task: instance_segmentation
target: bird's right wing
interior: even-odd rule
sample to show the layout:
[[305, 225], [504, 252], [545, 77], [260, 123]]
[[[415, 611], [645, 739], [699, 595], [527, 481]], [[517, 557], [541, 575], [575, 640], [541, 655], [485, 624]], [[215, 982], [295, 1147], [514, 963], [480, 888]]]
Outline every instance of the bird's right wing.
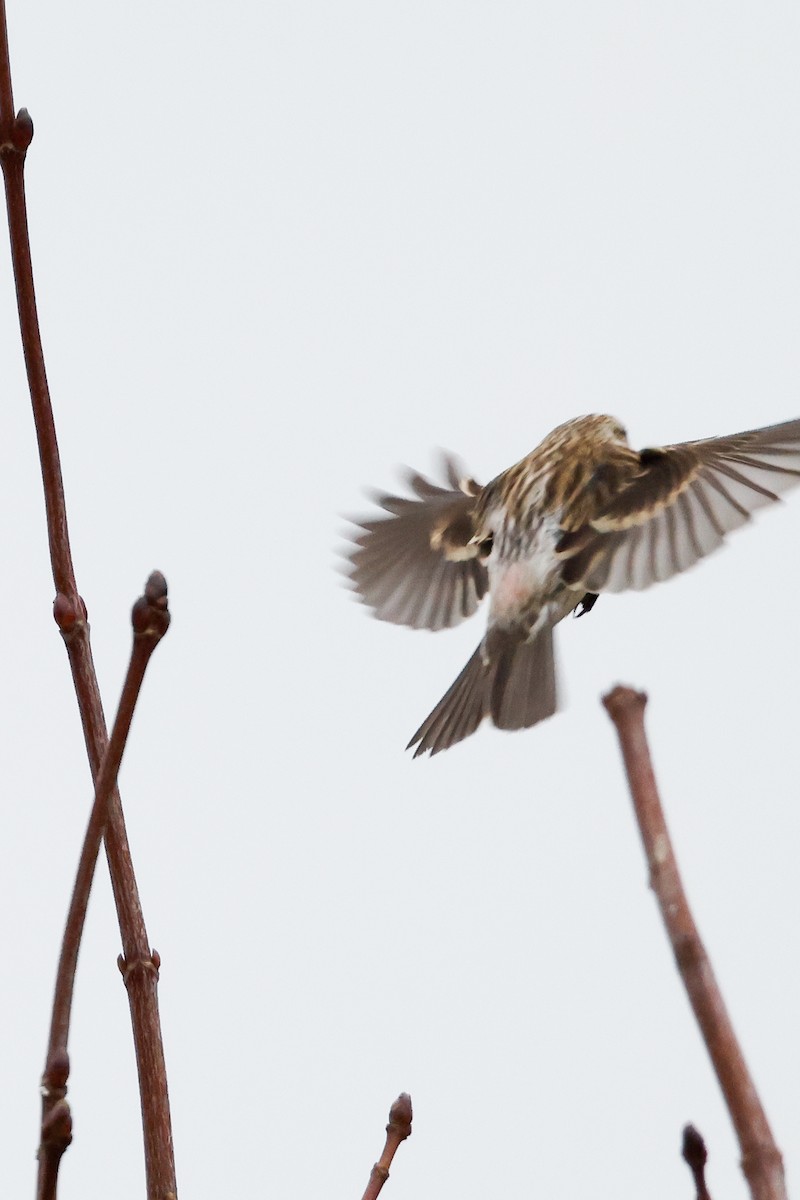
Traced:
[[690, 442], [640, 452], [639, 463], [626, 482], [583, 527], [565, 532], [557, 549], [564, 558], [562, 577], [567, 584], [584, 586], [587, 592], [612, 592], [645, 588], [685, 569], [721, 545], [726, 534], [747, 522], [755, 510], [779, 499], [781, 492], [800, 484], [800, 420], [795, 420], [726, 437]]
[[413, 499], [387, 495], [376, 495], [376, 503], [390, 515], [354, 521], [360, 531], [353, 536], [346, 569], [355, 592], [379, 619], [416, 628], [436, 630], [454, 626], [473, 614], [488, 588], [488, 574], [477, 545], [471, 544], [475, 531], [473, 511], [480, 486], [471, 479], [463, 477], [454, 459], [446, 458], [445, 466], [449, 487], [439, 487], [417, 473], [410, 471], [407, 482], [417, 497]]

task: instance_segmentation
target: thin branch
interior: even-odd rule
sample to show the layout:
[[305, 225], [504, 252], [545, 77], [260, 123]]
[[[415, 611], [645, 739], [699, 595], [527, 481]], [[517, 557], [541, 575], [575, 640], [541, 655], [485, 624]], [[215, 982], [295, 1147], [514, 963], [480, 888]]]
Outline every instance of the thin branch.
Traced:
[[616, 687], [603, 700], [618, 733], [631, 794], [650, 872], [650, 879], [676, 959], [677, 965], [722, 1090], [738, 1138], [742, 1156], [741, 1164], [754, 1200], [786, 1200], [786, 1188], [781, 1157], [738, 1042], [684, 892], [657, 789], [644, 727], [645, 694], [626, 687]]
[[[65, 500], [58, 447], [40, 333], [33, 276], [24, 181], [24, 170], [26, 154], [33, 137], [33, 123], [26, 109], [21, 109], [17, 117], [5, 110], [0, 117], [0, 156], [4, 179], [11, 249], [22, 343], [38, 444], [43, 484], [52, 572], [57, 592], [76, 602], [78, 598], [69, 540]], [[7, 57], [0, 67], [0, 79], [8, 74], [10, 100], [10, 69]], [[0, 40], [0, 52], [7, 51], [7, 43]], [[5, 28], [4, 0], [0, 0], [3, 22]]]
[[51, 1200], [55, 1197], [59, 1163], [71, 1140], [71, 1116], [65, 1098], [69, 1072], [68, 1039], [76, 967], [96, 862], [107, 818], [110, 794], [115, 786], [131, 723], [146, 669], [153, 651], [168, 629], [170, 616], [167, 605], [166, 581], [159, 571], [149, 577], [144, 594], [136, 603], [132, 611], [133, 640], [129, 664], [110, 741], [97, 778], [93, 805], [80, 857], [63, 939], [57, 976], [45, 1070], [42, 1081], [42, 1127], [39, 1154], [38, 1200]]
[[9, 139], [14, 116], [13, 89], [10, 68], [10, 58], [8, 48], [8, 42], [5, 0], [0, 0], [0, 146], [4, 146]]
[[[148, 1200], [165, 1200], [177, 1192], [166, 1071], [157, 999], [158, 961], [150, 946], [141, 906], [118, 790], [114, 786], [109, 801], [104, 841], [123, 947], [124, 980], [127, 988], [140, 1087]], [[53, 610], [60, 623], [70, 662], [93, 780], [97, 779], [107, 742], [103, 713], [85, 617], [70, 611], [65, 621], [58, 596]]]
[[[21, 334], [37, 438], [44, 491], [50, 559], [56, 591], [53, 613], [66, 644], [92, 776], [96, 782], [108, 740], [101, 699], [92, 657], [86, 608], [77, 589], [71, 554], [59, 453], [38, 321], [30, 250], [24, 182], [25, 156], [34, 134], [31, 119], [24, 108], [14, 117], [9, 54], [6, 33], [5, 0], [0, 0], [0, 163], [4, 175], [11, 249]], [[109, 801], [105, 845], [120, 928], [140, 1083], [143, 1118], [148, 1200], [163, 1200], [176, 1192], [175, 1174], [165, 1070], [156, 992], [157, 970], [149, 945], [134, 875], [118, 791], [114, 787]]]
[[362, 1200], [376, 1200], [389, 1175], [389, 1169], [400, 1143], [411, 1135], [412, 1110], [411, 1099], [407, 1093], [401, 1093], [390, 1109], [389, 1122], [386, 1128], [386, 1142], [379, 1161], [372, 1168], [369, 1181]]
[[682, 1150], [682, 1156], [692, 1172], [696, 1190], [696, 1200], [712, 1200], [705, 1181], [705, 1167], [707, 1159], [707, 1152], [704, 1140], [698, 1130], [693, 1125], [689, 1124], [683, 1129]]

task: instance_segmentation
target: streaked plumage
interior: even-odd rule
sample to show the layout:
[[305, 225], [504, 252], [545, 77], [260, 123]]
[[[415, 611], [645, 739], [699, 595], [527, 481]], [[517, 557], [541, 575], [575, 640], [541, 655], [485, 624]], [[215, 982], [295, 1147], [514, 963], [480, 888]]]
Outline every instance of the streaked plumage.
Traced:
[[642, 589], [685, 569], [721, 545], [726, 534], [749, 520], [751, 513], [800, 482], [800, 419], [740, 434], [634, 452], [623, 429], [611, 416], [593, 415], [575, 419], [557, 428], [528, 456], [483, 487], [463, 474], [454, 460], [446, 460], [446, 488], [411, 472], [408, 481], [415, 498], [380, 495], [375, 500], [388, 515], [359, 521], [348, 568], [354, 590], [381, 620], [433, 630], [454, 626], [472, 614], [488, 590], [491, 600], [486, 635], [460, 675], [410, 740], [416, 754], [440, 752], [473, 733], [486, 715], [501, 729], [528, 728], [557, 710], [552, 628], [582, 602], [587, 612], [598, 593]]

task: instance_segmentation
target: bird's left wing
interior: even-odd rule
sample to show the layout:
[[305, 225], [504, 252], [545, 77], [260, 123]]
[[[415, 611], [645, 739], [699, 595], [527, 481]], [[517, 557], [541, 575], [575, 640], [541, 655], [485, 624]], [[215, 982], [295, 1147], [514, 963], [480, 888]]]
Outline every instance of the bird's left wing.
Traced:
[[744, 433], [643, 451], [627, 480], [582, 527], [565, 532], [557, 548], [565, 560], [561, 575], [567, 584], [584, 586], [588, 592], [612, 592], [645, 588], [685, 569], [720, 546], [727, 533], [749, 521], [752, 511], [779, 499], [781, 492], [800, 484], [800, 419]]
[[416, 628], [435, 630], [454, 626], [473, 614], [488, 588], [488, 574], [478, 547], [471, 542], [475, 531], [473, 511], [480, 487], [474, 480], [463, 477], [455, 460], [445, 458], [448, 487], [440, 487], [416, 472], [409, 472], [408, 483], [417, 498], [377, 495], [376, 502], [390, 515], [355, 521], [360, 531], [353, 536], [347, 569], [354, 590], [379, 619]]

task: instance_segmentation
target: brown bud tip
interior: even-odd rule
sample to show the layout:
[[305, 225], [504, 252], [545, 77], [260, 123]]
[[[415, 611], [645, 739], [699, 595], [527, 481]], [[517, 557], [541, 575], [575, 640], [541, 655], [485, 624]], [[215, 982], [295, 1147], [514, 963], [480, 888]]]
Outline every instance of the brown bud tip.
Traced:
[[159, 952], [155, 949], [151, 949], [151, 961], [157, 973], [160, 969], [161, 965], [161, 960]]
[[644, 710], [648, 698], [646, 693], [637, 691], [629, 686], [617, 685], [612, 690], [602, 697], [602, 701], [613, 721], [616, 721], [626, 713], [636, 709]]
[[31, 143], [33, 137], [34, 129], [33, 123], [27, 108], [21, 108], [17, 114], [12, 127], [12, 141], [15, 148], [19, 153], [24, 153]]
[[70, 1063], [68, 1052], [63, 1046], [53, 1052], [48, 1061], [45, 1069], [44, 1086], [49, 1089], [61, 1089], [65, 1086], [69, 1077]]
[[122, 975], [125, 976], [127, 971], [127, 962], [123, 955], [119, 954], [116, 961], [119, 970]]
[[86, 619], [86, 609], [80, 597], [69, 597], [62, 593], [58, 593], [55, 598], [53, 608], [54, 619], [63, 635], [72, 631], [79, 622]]
[[692, 1124], [687, 1124], [683, 1130], [682, 1147], [682, 1156], [690, 1168], [694, 1171], [702, 1170], [707, 1160], [707, 1152], [704, 1140], [698, 1130]]
[[403, 1138], [410, 1136], [412, 1119], [413, 1116], [411, 1098], [408, 1093], [401, 1093], [391, 1107], [389, 1117], [389, 1126], [394, 1127]]
[[145, 586], [144, 596], [152, 604], [165, 608], [167, 603], [167, 597], [168, 591], [165, 576], [160, 571], [156, 570], [151, 573]]
[[138, 599], [132, 610], [132, 626], [135, 634], [152, 636], [158, 641], [166, 633], [170, 623], [170, 614], [168, 610], [168, 596], [166, 579], [160, 571], [154, 571], [148, 579], [143, 596]]

